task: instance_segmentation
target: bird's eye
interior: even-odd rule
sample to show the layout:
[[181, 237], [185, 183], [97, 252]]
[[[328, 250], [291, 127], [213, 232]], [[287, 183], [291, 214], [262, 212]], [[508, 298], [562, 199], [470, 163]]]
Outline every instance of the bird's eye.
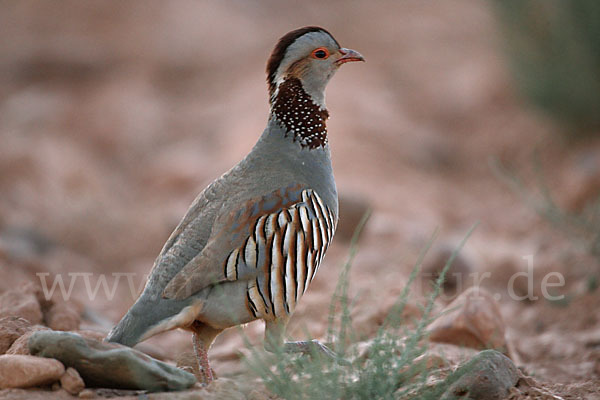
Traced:
[[323, 47], [315, 49], [312, 53], [312, 57], [314, 58], [321, 59], [325, 59], [329, 57], [329, 51], [325, 48]]

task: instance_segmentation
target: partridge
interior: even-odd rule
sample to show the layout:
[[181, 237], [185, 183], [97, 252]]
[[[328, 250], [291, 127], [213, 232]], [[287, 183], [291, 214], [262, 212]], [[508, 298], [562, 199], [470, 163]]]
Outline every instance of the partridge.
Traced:
[[365, 60], [358, 52], [341, 47], [329, 32], [322, 28], [311, 26], [289, 32], [278, 41], [268, 61], [266, 70], [270, 102], [270, 114], [266, 128], [248, 155], [200, 193], [167, 241], [155, 262], [144, 289], [137, 301], [107, 336], [108, 341], [132, 346], [159, 333], [176, 328], [192, 331], [194, 347], [199, 366], [199, 380], [208, 385], [214, 378], [208, 360], [207, 351], [217, 335], [227, 328], [261, 319], [265, 321], [265, 348], [270, 351], [283, 347], [287, 352], [329, 351], [317, 341], [284, 343], [283, 334], [287, 323], [318, 269], [334, 234], [338, 219], [338, 199], [331, 163], [326, 124], [329, 115], [325, 105], [324, 87], [343, 63]]

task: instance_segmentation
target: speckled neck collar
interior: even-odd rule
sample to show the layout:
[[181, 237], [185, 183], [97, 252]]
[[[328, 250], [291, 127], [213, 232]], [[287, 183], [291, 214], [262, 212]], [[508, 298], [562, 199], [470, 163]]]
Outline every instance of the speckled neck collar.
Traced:
[[299, 79], [295, 78], [286, 78], [279, 86], [271, 103], [271, 113], [279, 122], [283, 124], [286, 130], [286, 136], [291, 134], [294, 142], [298, 141], [302, 147], [313, 149], [326, 146], [328, 142], [327, 137], [326, 121], [330, 115], [326, 109], [320, 107], [314, 103], [310, 95], [306, 93]]

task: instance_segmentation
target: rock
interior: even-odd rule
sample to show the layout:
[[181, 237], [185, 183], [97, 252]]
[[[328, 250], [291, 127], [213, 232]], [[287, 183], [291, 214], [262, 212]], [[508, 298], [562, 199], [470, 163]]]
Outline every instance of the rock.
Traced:
[[13, 316], [25, 319], [32, 324], [38, 324], [42, 322], [43, 317], [40, 305], [35, 294], [28, 290], [17, 289], [4, 292], [0, 297], [0, 318]]
[[342, 193], [339, 197], [339, 213], [340, 217], [336, 231], [336, 238], [340, 238], [343, 240], [350, 241], [363, 216], [367, 213], [370, 208], [368, 201], [364, 197], [354, 194]]
[[40, 325], [36, 325], [31, 327], [27, 332], [16, 340], [7, 351], [6, 354], [13, 355], [30, 355], [28, 343], [29, 339], [35, 332], [44, 330], [48, 330], [48, 328], [44, 326]]
[[505, 336], [505, 326], [496, 300], [486, 291], [480, 288], [473, 287], [468, 289], [447, 306], [440, 317], [430, 324], [428, 328], [430, 334], [429, 338], [431, 342], [448, 343], [479, 349], [497, 349], [507, 354], [507, 344]]
[[45, 316], [46, 323], [52, 330], [63, 331], [71, 331], [78, 330], [81, 321], [80, 312], [77, 306], [69, 302], [58, 302], [51, 306]]
[[49, 384], [58, 381], [65, 371], [64, 367], [59, 361], [45, 358], [22, 355], [2, 355], [0, 358], [0, 389], [13, 388], [26, 388]]
[[28, 321], [22, 318], [13, 316], [14, 317], [5, 317], [0, 319], [0, 355], [5, 354], [14, 342], [20, 337], [27, 332], [31, 325]]
[[517, 383], [520, 375], [518, 370], [509, 358], [494, 350], [486, 350], [479, 353], [465, 364], [461, 366], [433, 389], [434, 395], [441, 400], [453, 400], [457, 399], [466, 400], [501, 400], [506, 399], [510, 391]]
[[455, 366], [466, 362], [475, 356], [478, 352], [476, 350], [469, 348], [456, 346], [456, 345], [440, 343], [430, 343], [424, 354], [417, 358], [415, 362], [423, 360], [426, 361], [426, 368], [429, 370]]
[[[470, 260], [463, 253], [458, 253], [446, 273], [442, 287], [445, 293], [452, 295], [462, 292], [469, 282], [470, 276], [474, 269]], [[431, 251], [432, 254], [425, 258], [422, 269], [422, 273], [423, 277], [436, 281], [455, 250], [457, 247], [447, 243], [439, 246]]]
[[107, 388], [158, 391], [182, 390], [193, 386], [196, 382], [195, 376], [173, 366], [157, 360], [131, 348], [117, 344], [100, 342], [92, 339], [87, 339], [77, 334], [65, 332], [49, 331], [43, 331], [34, 333], [29, 340], [29, 348], [32, 354], [44, 357], [54, 358], [61, 361], [66, 366], [77, 370], [88, 387], [102, 387]]
[[60, 383], [63, 389], [64, 389], [69, 393], [73, 395], [77, 395], [85, 388], [85, 384], [78, 371], [71, 367], [69, 367], [60, 379]]
[[178, 355], [176, 361], [176, 366], [181, 369], [191, 373], [197, 376], [200, 373], [198, 363], [196, 359], [195, 353], [190, 351], [191, 352], [183, 352]]
[[85, 389], [79, 393], [78, 397], [82, 399], [92, 399], [96, 397], [96, 395], [94, 391], [89, 389]]
[[81, 336], [86, 339], [88, 339], [95, 340], [101, 342], [105, 340], [106, 334], [105, 332], [102, 332], [90, 330], [77, 330], [72, 333], [75, 333]]

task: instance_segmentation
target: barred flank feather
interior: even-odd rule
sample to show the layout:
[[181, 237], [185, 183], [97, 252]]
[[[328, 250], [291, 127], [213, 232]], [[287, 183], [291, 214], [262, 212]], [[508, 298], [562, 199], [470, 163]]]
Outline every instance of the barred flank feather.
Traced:
[[299, 299], [306, 290], [316, 273], [323, 257], [333, 236], [335, 228], [334, 224], [335, 218], [330, 208], [326, 207], [316, 192], [305, 189], [302, 193], [302, 201], [292, 206], [275, 213], [262, 216], [256, 222], [251, 234], [241, 247], [231, 252], [225, 262], [224, 269], [228, 280], [237, 280], [239, 267], [255, 268], [264, 272], [264, 279], [254, 279], [249, 281], [247, 287], [247, 308], [254, 317], [266, 319], [277, 318], [293, 312]]

